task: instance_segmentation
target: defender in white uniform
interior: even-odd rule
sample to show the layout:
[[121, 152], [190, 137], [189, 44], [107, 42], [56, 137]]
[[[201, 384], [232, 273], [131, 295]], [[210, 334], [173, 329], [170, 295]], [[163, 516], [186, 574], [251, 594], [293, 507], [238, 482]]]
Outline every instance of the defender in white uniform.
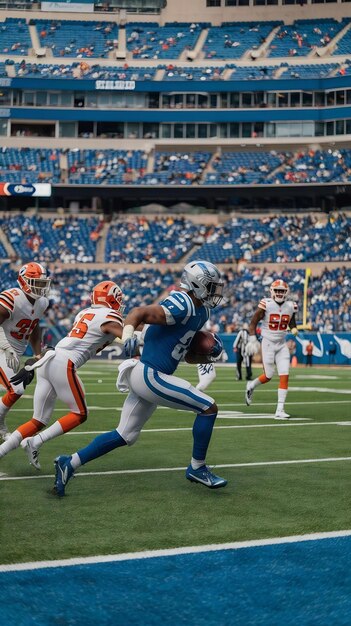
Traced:
[[[37, 382], [34, 394], [34, 410], [32, 420], [18, 428], [0, 448], [0, 458], [20, 445], [25, 449], [30, 462], [36, 469], [40, 469], [38, 450], [43, 443], [73, 429], [85, 421], [88, 415], [83, 384], [75, 371], [116, 338], [121, 338], [123, 329], [123, 294], [118, 285], [111, 281], [103, 281], [94, 288], [92, 294], [92, 305], [78, 314], [71, 330], [44, 359], [44, 364], [37, 369]], [[51, 417], [57, 398], [68, 406], [70, 412], [39, 434], [40, 430], [47, 425]]]
[[40, 264], [32, 262], [23, 266], [19, 271], [17, 282], [19, 287], [9, 289], [0, 293], [0, 385], [7, 391], [0, 400], [0, 440], [9, 438], [9, 432], [5, 422], [5, 417], [10, 409], [23, 394], [24, 390], [23, 384], [14, 385], [10, 383], [10, 379], [17, 371], [19, 367], [19, 360], [30, 343], [35, 355], [39, 355], [41, 351], [41, 331], [39, 327], [39, 323], [49, 304], [48, 295], [50, 287], [50, 279], [45, 268]]
[[253, 381], [247, 384], [245, 397], [247, 406], [251, 404], [254, 391], [257, 386], [269, 382], [273, 375], [276, 367], [279, 375], [278, 402], [275, 415], [275, 419], [287, 419], [291, 417], [283, 410], [288, 390], [288, 383], [290, 363], [290, 355], [285, 339], [288, 332], [297, 335], [298, 331], [296, 325], [295, 315], [297, 310], [297, 304], [290, 300], [286, 300], [289, 290], [288, 285], [282, 280], [275, 280], [270, 287], [271, 298], [262, 298], [249, 326], [249, 341], [246, 349], [248, 354], [254, 354], [260, 349], [256, 336], [256, 330], [258, 323], [262, 321], [261, 331], [262, 339], [262, 358], [264, 373]]

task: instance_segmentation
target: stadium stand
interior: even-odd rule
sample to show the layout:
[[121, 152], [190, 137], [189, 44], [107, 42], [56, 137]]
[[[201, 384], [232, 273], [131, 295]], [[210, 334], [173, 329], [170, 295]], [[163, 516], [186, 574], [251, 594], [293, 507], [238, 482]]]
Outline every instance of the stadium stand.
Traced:
[[2, 177], [6, 178], [7, 182], [53, 182], [51, 183], [59, 182], [60, 178], [59, 154], [57, 150], [21, 148], [2, 147], [0, 150], [0, 165]]
[[351, 182], [351, 149], [342, 149], [315, 150], [311, 148], [294, 152], [286, 151], [222, 151], [218, 153], [199, 151], [176, 152], [156, 151], [152, 154], [153, 172], [148, 171], [149, 154], [141, 150], [116, 150], [112, 149], [84, 150], [77, 149], [59, 150], [3, 147], [0, 152], [0, 167], [8, 182], [47, 182], [58, 183], [63, 180], [65, 173], [60, 164], [60, 158], [65, 155], [68, 166], [68, 183], [74, 185], [96, 184], [113, 185], [130, 184], [147, 186], [164, 185], [275, 185]]
[[204, 47], [205, 58], [226, 59], [239, 59], [250, 50], [255, 50], [265, 41], [268, 36], [281, 22], [266, 21], [268, 22], [244, 22], [230, 23], [232, 22], [223, 23], [218, 27], [211, 27]]
[[42, 47], [50, 49], [55, 57], [74, 56], [81, 58], [89, 57], [98, 58], [103, 58], [107, 56], [109, 52], [117, 48], [118, 42], [118, 27], [116, 23], [112, 22], [87, 22], [81, 21], [79, 24], [79, 32], [77, 32], [77, 22], [64, 19], [60, 20], [35, 20], [35, 24]]
[[345, 22], [338, 22], [334, 19], [318, 19], [314, 20], [295, 20], [292, 25], [282, 25], [271, 43], [269, 53], [270, 57], [283, 57], [306, 56], [313, 50], [317, 48], [322, 48], [328, 45], [337, 34], [345, 26]]
[[32, 45], [27, 25], [25, 19], [20, 19], [7, 17], [0, 25], [0, 54], [23, 55], [27, 55], [29, 49]]
[[[223, 332], [234, 332], [240, 328], [243, 322], [247, 322], [252, 316], [262, 295], [262, 290], [266, 289], [268, 294], [269, 286], [274, 279], [278, 277], [283, 278], [290, 286], [291, 296], [300, 303], [299, 308], [298, 319], [301, 319], [301, 303], [303, 299], [304, 271], [296, 269], [286, 269], [280, 273], [268, 268], [257, 267], [253, 266], [244, 267], [241, 271], [225, 270], [225, 278], [229, 286], [227, 301], [216, 318], [214, 328]], [[314, 329], [320, 332], [345, 331], [351, 331], [351, 318], [349, 304], [350, 299], [351, 269], [343, 267], [335, 270], [326, 269], [319, 275], [312, 279], [310, 290], [310, 302], [309, 321]]]
[[152, 23], [135, 22], [132, 24], [127, 24], [126, 31], [128, 49], [134, 58], [147, 59], [177, 59], [184, 50], [190, 50], [194, 47], [202, 29], [209, 25], [208, 24], [176, 23], [167, 23], [163, 26], [159, 26], [158, 22]]
[[105, 258], [106, 262], [151, 263], [164, 263], [177, 262], [193, 247], [193, 237], [200, 235], [200, 228], [190, 220], [183, 217], [160, 217], [150, 221], [144, 217], [136, 217], [134, 222], [116, 221], [111, 223], [107, 237]]
[[61, 258], [62, 263], [85, 262], [91, 262], [95, 261], [96, 242], [98, 237], [100, 219], [93, 217], [86, 219], [79, 219], [72, 216], [49, 218], [44, 219], [39, 216], [29, 216], [15, 215], [0, 219], [0, 225], [8, 240], [18, 256], [24, 262], [31, 260], [47, 263], [54, 262]]
[[69, 171], [69, 182], [77, 184], [113, 184], [132, 183], [138, 181], [139, 177], [142, 176], [146, 167], [147, 157], [145, 153], [141, 151], [137, 151], [111, 150], [74, 150], [68, 151], [67, 155]]

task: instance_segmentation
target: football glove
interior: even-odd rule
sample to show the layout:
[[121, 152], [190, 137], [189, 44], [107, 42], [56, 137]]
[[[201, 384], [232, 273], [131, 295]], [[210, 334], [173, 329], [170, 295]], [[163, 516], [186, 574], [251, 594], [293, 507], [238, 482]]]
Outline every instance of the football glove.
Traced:
[[222, 342], [220, 338], [217, 334], [214, 334], [215, 339], [216, 341], [214, 345], [208, 358], [208, 361], [212, 363], [213, 362], [215, 362], [219, 360], [223, 351], [223, 346]]
[[248, 339], [248, 342], [246, 346], [245, 352], [247, 356], [252, 356], [259, 352], [260, 346], [260, 344], [256, 337], [256, 335], [250, 335]]
[[15, 372], [17, 372], [19, 368], [20, 364], [20, 362], [16, 353], [12, 347], [10, 347], [6, 349], [2, 348], [2, 350], [4, 353], [7, 366]]
[[290, 329], [290, 331], [293, 336], [297, 336], [299, 332], [297, 328], [298, 327], [294, 327]]
[[[22, 384], [23, 384], [24, 389], [32, 382], [35, 373], [34, 370], [28, 371], [23, 367], [10, 379], [10, 383], [16, 386]], [[27, 365], [28, 361], [34, 361], [34, 359], [30, 359], [26, 362]]]
[[137, 336], [133, 335], [133, 336], [129, 338], [125, 341], [123, 351], [121, 357], [126, 359], [134, 357], [139, 355], [139, 351], [138, 348], [139, 344], [139, 340]]
[[7, 366], [15, 372], [19, 369], [20, 363], [17, 354], [8, 341], [5, 334], [4, 330], [0, 326], [0, 350], [2, 350], [4, 354]]

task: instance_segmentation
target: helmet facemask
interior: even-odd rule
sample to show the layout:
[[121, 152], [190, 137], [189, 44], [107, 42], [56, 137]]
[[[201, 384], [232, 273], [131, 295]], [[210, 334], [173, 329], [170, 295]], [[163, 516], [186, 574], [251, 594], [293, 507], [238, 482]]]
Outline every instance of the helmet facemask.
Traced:
[[104, 281], [95, 286], [92, 292], [91, 300], [93, 306], [105, 307], [110, 308], [118, 312], [122, 315], [124, 311], [125, 307], [123, 304], [123, 293], [117, 284], [110, 281]]
[[206, 307], [211, 309], [216, 307], [223, 300], [223, 293], [224, 283], [219, 271], [213, 264], [205, 261], [194, 261], [185, 266], [181, 279], [180, 286], [188, 291], [192, 291], [197, 299], [199, 299]]
[[38, 299], [41, 297], [47, 297], [50, 290], [51, 278], [48, 277], [46, 269], [38, 263], [30, 263], [24, 266], [19, 270], [18, 279], [17, 281], [22, 291], [28, 296], [34, 299]]
[[288, 286], [285, 282], [281, 280], [278, 280], [273, 282], [270, 288], [270, 291], [272, 299], [279, 304], [282, 304], [286, 300], [289, 290]]

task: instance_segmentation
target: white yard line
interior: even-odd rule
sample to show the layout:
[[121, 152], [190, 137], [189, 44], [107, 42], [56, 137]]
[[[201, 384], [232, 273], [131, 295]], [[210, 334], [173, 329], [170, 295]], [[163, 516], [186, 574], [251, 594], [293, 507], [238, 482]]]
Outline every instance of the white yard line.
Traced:
[[[268, 466], [289, 465], [305, 464], [324, 463], [351, 461], [351, 457], [329, 457], [325, 458], [303, 459], [275, 461], [254, 462], [246, 463], [224, 464], [217, 464], [212, 467], [219, 468], [235, 468]], [[79, 472], [75, 475], [79, 477], [100, 476], [120, 475], [131, 474], [160, 473], [164, 472], [185, 471], [187, 467], [172, 467], [168, 468], [164, 467], [162, 468], [130, 469], [126, 470], [114, 470], [95, 472]], [[52, 478], [53, 474], [45, 475], [37, 474], [29, 476], [9, 476], [4, 473], [0, 477], [0, 481], [8, 481], [31, 480], [47, 478]]]
[[345, 537], [351, 536], [351, 530], [341, 530], [339, 531], [323, 532], [300, 535], [287, 536], [219, 544], [213, 544], [207, 545], [182, 547], [167, 549], [107, 555], [74, 558], [49, 561], [43, 561], [20, 563], [5, 565], [0, 565], [0, 572], [7, 572], [33, 570], [45, 568], [49, 568], [73, 566], [125, 561], [154, 558], [176, 556], [186, 554], [203, 553], [216, 551], [245, 549], [261, 547], [273, 545], [287, 544]]
[[[351, 425], [351, 421], [311, 422], [293, 422], [289, 421], [269, 424], [255, 424], [233, 425], [218, 425], [214, 426], [214, 430], [233, 429], [241, 429], [264, 428], [296, 427], [311, 426], [324, 426], [328, 425], [339, 426], [347, 426]], [[176, 428], [146, 428], [141, 431], [141, 434], [148, 433], [171, 432], [192, 431], [192, 427], [180, 427]], [[102, 434], [109, 431], [103, 430], [99, 430], [97, 431], [71, 431], [66, 433], [65, 436], [90, 435], [90, 436]]]

